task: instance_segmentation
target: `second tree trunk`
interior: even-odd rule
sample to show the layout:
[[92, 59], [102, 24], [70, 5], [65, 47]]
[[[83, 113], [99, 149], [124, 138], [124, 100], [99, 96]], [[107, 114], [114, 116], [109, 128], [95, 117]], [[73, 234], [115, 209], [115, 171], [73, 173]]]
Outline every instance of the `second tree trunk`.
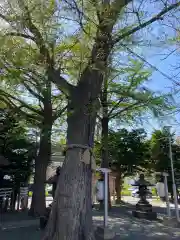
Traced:
[[44, 215], [45, 211], [46, 204], [45, 197], [45, 191], [46, 173], [48, 164], [50, 160], [51, 154], [51, 131], [52, 125], [50, 124], [45, 124], [47, 125], [43, 125], [41, 133], [40, 140], [39, 152], [37, 157], [35, 161], [35, 172], [34, 183], [32, 200], [31, 207], [30, 211], [31, 215], [38, 216]]

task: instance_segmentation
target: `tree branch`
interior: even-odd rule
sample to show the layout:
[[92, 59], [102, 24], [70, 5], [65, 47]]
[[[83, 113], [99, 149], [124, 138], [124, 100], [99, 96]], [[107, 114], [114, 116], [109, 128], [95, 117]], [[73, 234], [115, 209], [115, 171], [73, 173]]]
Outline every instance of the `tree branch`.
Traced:
[[[39, 88], [38, 84], [39, 85], [38, 81], [31, 75], [30, 76], [30, 72], [29, 74], [30, 70], [26, 70], [19, 68], [15, 67], [17, 66], [12, 65], [13, 68], [21, 71], [25, 76], [24, 77], [26, 78], [30, 78], [28, 79], [31, 83], [37, 90], [37, 91], [41, 92], [43, 91]], [[19, 78], [21, 78], [23, 83], [23, 84], [27, 90], [28, 90], [30, 94], [34, 96], [34, 97], [38, 99], [42, 102], [44, 101], [44, 98], [39, 94], [35, 92], [32, 88], [27, 85], [29, 84], [26, 84], [26, 82], [23, 77], [18, 77]], [[8, 72], [11, 74], [11, 68], [7, 67], [5, 63], [4, 66], [4, 67], [7, 71]], [[30, 80], [32, 80], [36, 83], [34, 83]], [[38, 75], [37, 77], [39, 77]]]
[[[42, 102], [44, 101], [43, 90], [42, 85], [40, 81], [40, 77], [41, 78], [43, 77], [37, 74], [36, 75], [35, 77], [29, 73], [25, 71], [24, 70], [24, 75], [29, 78], [30, 84], [32, 84], [35, 89], [36, 89], [40, 96]], [[36, 74], [34, 73], [32, 72], [32, 74]], [[40, 94], [41, 92], [42, 96]], [[30, 69], [29, 72], [31, 71]], [[38, 77], [38, 81], [37, 79]], [[23, 82], [24, 84], [24, 81]]]
[[149, 20], [134, 28], [126, 32], [121, 35], [116, 37], [113, 41], [113, 45], [117, 43], [123, 39], [142, 29], [155, 22], [159, 20], [162, 20], [162, 18], [165, 14], [174, 9], [178, 8], [180, 5], [180, 1], [179, 1], [175, 3], [170, 5], [169, 7], [164, 7], [164, 9], [157, 14], [157, 15], [153, 17]]
[[[38, 82], [37, 78], [39, 79], [42, 77], [35, 72], [30, 69], [24, 69], [15, 67], [17, 66], [12, 65], [12, 68], [16, 69], [22, 72], [23, 76], [18, 76], [19, 79], [22, 79], [22, 83], [24, 86], [29, 92], [32, 95], [39, 100], [39, 101], [44, 102], [44, 100], [42, 88], [40, 82]], [[5, 65], [4, 64], [4, 68], [11, 74], [11, 68], [10, 68]], [[37, 92], [34, 91], [26, 82], [26, 81], [30, 83], [37, 91]], [[36, 75], [35, 77], [32, 75]], [[41, 93], [42, 95], [40, 95]], [[25, 78], [27, 79], [24, 79]]]
[[68, 81], [60, 75], [60, 69], [56, 69], [58, 70], [54, 70], [50, 72], [52, 82], [57, 85], [57, 86], [67, 97], [71, 95], [72, 92], [75, 87], [76, 86], [71, 85], [73, 84], [68, 83]]
[[25, 87], [29, 92], [29, 93], [39, 100], [39, 101], [44, 102], [44, 98], [39, 94], [35, 92], [32, 88], [28, 86], [29, 85], [25, 83], [25, 82], [24, 80], [23, 84]]
[[[56, 84], [63, 93], [65, 93], [66, 96], [69, 96], [73, 88], [73, 85], [69, 84], [61, 75], [60, 77], [60, 72], [59, 70], [55, 70], [53, 64], [53, 60], [50, 55], [49, 50], [45, 43], [43, 38], [39, 30], [33, 22], [31, 16], [30, 12], [27, 6], [24, 1], [25, 0], [18, 0], [18, 3], [20, 8], [23, 12], [23, 16], [24, 16], [23, 20], [25, 25], [33, 36], [30, 36], [23, 33], [9, 33], [9, 35], [14, 36], [18, 36], [31, 39], [32, 40], [35, 42], [39, 49], [41, 54], [43, 55], [45, 61], [47, 61], [48, 65], [51, 69], [51, 73], [52, 77], [51, 81]], [[5, 21], [9, 23], [13, 20], [9, 18], [1, 14], [0, 13], [0, 18], [4, 19]]]
[[29, 30], [34, 36], [35, 42], [39, 48], [40, 49], [40, 53], [44, 56], [44, 60], [46, 60], [49, 66], [49, 72], [51, 76], [51, 81], [57, 85], [63, 93], [65, 93], [68, 97], [72, 89], [72, 85], [67, 82], [64, 78], [60, 76], [60, 72], [59, 70], [55, 70], [53, 65], [54, 65], [53, 60], [50, 55], [49, 51], [39, 30], [33, 23], [31, 17], [28, 7], [25, 5], [24, 0], [18, 0], [19, 4], [19, 5], [24, 12], [25, 16], [25, 18], [24, 20], [26, 25]]
[[116, 106], [117, 108], [119, 104], [123, 101], [124, 97], [121, 97], [118, 101], [111, 109], [108, 114], [108, 116], [109, 118], [112, 113], [116, 108]]
[[8, 32], [10, 33], [6, 33], [5, 36], [15, 36], [24, 38], [29, 39], [35, 42], [35, 38], [32, 36], [26, 34], [15, 32]]
[[23, 111], [21, 108], [22, 107], [18, 107], [8, 98], [7, 97], [5, 98], [1, 96], [0, 95], [0, 100], [3, 102], [16, 113], [19, 113], [24, 116], [30, 120], [35, 120], [39, 122], [41, 121], [41, 120], [40, 116], [36, 115], [28, 114], [28, 113]]
[[12, 22], [11, 21], [11, 18], [8, 17], [0, 13], [0, 18], [1, 18], [8, 23]]
[[52, 60], [50, 56], [49, 51], [45, 44], [44, 40], [39, 30], [32, 21], [31, 15], [27, 6], [24, 1], [25, 0], [18, 0], [19, 7], [20, 7], [23, 12], [24, 18], [24, 23], [31, 33], [33, 34], [35, 43], [36, 43], [39, 48], [40, 52], [44, 57], [44, 61], [45, 59], [49, 65], [50, 64], [51, 66]]
[[114, 118], [126, 111], [127, 111], [140, 104], [140, 102], [137, 102], [125, 108], [120, 111], [119, 111], [116, 113], [110, 116], [109, 115], [109, 119], [113, 119]]
[[56, 111], [54, 115], [53, 116], [53, 121], [54, 121], [64, 113], [67, 108], [67, 104], [64, 108], [60, 109], [56, 109]]
[[41, 116], [43, 115], [42, 112], [37, 109], [34, 108], [30, 106], [23, 101], [15, 97], [10, 94], [5, 92], [1, 89], [0, 92], [2, 97], [3, 95], [6, 99], [7, 96], [8, 99], [12, 99], [16, 101], [21, 104], [20, 108], [24, 107], [29, 110]]

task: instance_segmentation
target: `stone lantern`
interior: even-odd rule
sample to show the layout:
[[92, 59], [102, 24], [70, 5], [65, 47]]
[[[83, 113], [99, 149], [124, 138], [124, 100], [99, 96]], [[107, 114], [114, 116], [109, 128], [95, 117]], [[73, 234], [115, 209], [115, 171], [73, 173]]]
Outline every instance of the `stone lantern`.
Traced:
[[152, 205], [148, 202], [146, 198], [149, 193], [148, 187], [153, 186], [154, 186], [144, 179], [144, 174], [140, 174], [139, 180], [135, 182], [136, 183], [131, 185], [134, 186], [138, 187], [139, 190], [138, 191], [139, 197], [140, 199], [136, 205], [136, 210], [132, 211], [132, 215], [135, 217], [140, 218], [144, 218], [150, 220], [156, 220], [157, 218], [157, 213], [152, 211]]

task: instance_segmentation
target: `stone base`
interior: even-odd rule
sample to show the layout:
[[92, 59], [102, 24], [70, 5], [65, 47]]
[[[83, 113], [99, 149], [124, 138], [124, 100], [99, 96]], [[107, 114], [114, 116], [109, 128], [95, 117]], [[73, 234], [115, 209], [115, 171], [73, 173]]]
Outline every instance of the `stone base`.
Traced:
[[95, 231], [95, 239], [98, 240], [103, 240], [107, 239], [112, 240], [115, 238], [116, 234], [112, 231], [107, 228], [99, 227], [97, 227]]
[[136, 211], [132, 211], [132, 215], [137, 218], [151, 220], [157, 220], [157, 213], [155, 212], [149, 212], [134, 210]]
[[152, 212], [152, 205], [147, 202], [148, 203], [144, 203], [138, 202], [136, 205], [136, 209], [137, 211], [148, 212]]

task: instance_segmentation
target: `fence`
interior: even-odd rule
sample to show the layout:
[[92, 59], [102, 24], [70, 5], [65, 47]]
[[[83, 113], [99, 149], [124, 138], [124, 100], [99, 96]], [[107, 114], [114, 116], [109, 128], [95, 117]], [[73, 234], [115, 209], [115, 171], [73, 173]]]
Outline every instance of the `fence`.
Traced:
[[11, 197], [12, 192], [12, 188], [0, 188], [0, 197], [3, 198]]
[[9, 204], [9, 199], [11, 198], [12, 192], [12, 188], [0, 188], [0, 210], [7, 211]]
[[[0, 209], [4, 211], [4, 210], [6, 211], [8, 209], [9, 205], [9, 201], [11, 198], [11, 203], [13, 204], [14, 193], [12, 188], [0, 188]], [[26, 209], [28, 204], [28, 187], [20, 187], [20, 189], [19, 193], [15, 202], [15, 204], [14, 208], [12, 204], [11, 209], [12, 210], [17, 207], [17, 210], [22, 209]]]
[[17, 206], [17, 210], [19, 210], [20, 207], [22, 210], [23, 210], [27, 208], [28, 202], [28, 191], [29, 193], [28, 187], [20, 187], [20, 191], [19, 193]]

